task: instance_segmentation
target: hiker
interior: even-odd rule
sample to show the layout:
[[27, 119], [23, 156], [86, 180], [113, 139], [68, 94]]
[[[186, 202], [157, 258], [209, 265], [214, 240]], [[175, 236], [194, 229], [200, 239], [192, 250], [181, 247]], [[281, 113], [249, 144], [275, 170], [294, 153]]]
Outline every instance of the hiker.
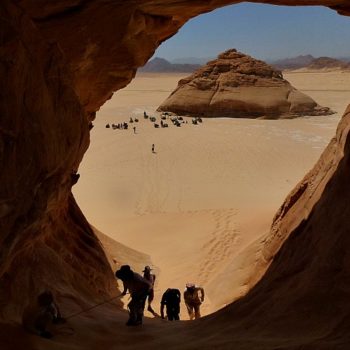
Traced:
[[136, 127], [134, 125], [133, 129], [135, 135], [136, 133]]
[[119, 270], [117, 270], [115, 274], [117, 278], [122, 279], [124, 288], [122, 295], [126, 295], [127, 291], [129, 290], [131, 296], [131, 300], [128, 305], [129, 313], [129, 319], [126, 324], [128, 326], [132, 326], [141, 325], [143, 317], [145, 302], [151, 288], [151, 283], [140, 275], [132, 271], [129, 265], [122, 265]]
[[170, 321], [177, 320], [179, 320], [180, 307], [181, 295], [180, 291], [178, 289], [168, 288], [164, 293], [161, 300], [161, 308], [160, 310], [162, 319], [164, 319], [164, 306], [166, 306], [167, 319]]
[[152, 153], [155, 153], [155, 146], [156, 145], [152, 144]]
[[65, 319], [62, 317], [58, 307], [54, 300], [53, 295], [51, 291], [46, 291], [38, 295], [35, 305], [28, 306], [24, 311], [22, 318], [22, 324], [25, 329], [42, 337], [48, 339], [53, 337], [53, 334], [47, 330], [48, 326], [53, 323], [55, 324], [66, 323]]
[[154, 286], [156, 278], [156, 276], [155, 275], [151, 273], [152, 268], [151, 270], [150, 266], [145, 266], [144, 270], [143, 271], [144, 274], [143, 277], [150, 282], [151, 286], [152, 286], [150, 290], [149, 289], [148, 300], [148, 306], [147, 310], [152, 313], [154, 314], [155, 313], [151, 305], [152, 302], [154, 298]]
[[[204, 289], [201, 287], [199, 287], [192, 283], [187, 283], [186, 285], [186, 289], [184, 292], [184, 299], [190, 319], [191, 320], [193, 320], [193, 318], [198, 319], [201, 317], [200, 312], [200, 306], [204, 300]], [[201, 294], [201, 296], [199, 296], [199, 291]]]

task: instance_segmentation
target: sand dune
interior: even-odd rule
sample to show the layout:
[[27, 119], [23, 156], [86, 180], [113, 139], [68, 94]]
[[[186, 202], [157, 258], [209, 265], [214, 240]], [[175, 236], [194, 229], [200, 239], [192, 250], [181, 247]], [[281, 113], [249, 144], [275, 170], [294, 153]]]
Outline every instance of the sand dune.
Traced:
[[[180, 78], [179, 74], [141, 74], [126, 89], [117, 92], [113, 99], [102, 108], [95, 122], [90, 148], [80, 168], [81, 178], [75, 189], [75, 196], [91, 223], [110, 237], [149, 256], [158, 274], [155, 304], [157, 308], [162, 292], [168, 287], [176, 287], [182, 290], [186, 282], [193, 281], [204, 286], [207, 292], [207, 300], [203, 307], [203, 315], [212, 312], [244, 294], [259, 278], [267, 266], [260, 254], [261, 243], [269, 229], [273, 216], [289, 192], [312, 166], [335, 133], [335, 128], [346, 105], [346, 99], [350, 86], [346, 82], [347, 76], [337, 73], [313, 74], [292, 73], [285, 76], [296, 87], [307, 93], [319, 103], [337, 111], [337, 115], [286, 120], [210, 119], [200, 125], [184, 124], [181, 128], [155, 129], [149, 121], [143, 119], [143, 111], [156, 116], [155, 109], [174, 87]], [[131, 130], [114, 130], [105, 128], [105, 124], [126, 121], [136, 116], [141, 120], [136, 125], [136, 134]], [[143, 262], [139, 260], [135, 267], [139, 271]], [[150, 151], [153, 142], [156, 148], [155, 155]], [[150, 263], [145, 257], [144, 264]]]

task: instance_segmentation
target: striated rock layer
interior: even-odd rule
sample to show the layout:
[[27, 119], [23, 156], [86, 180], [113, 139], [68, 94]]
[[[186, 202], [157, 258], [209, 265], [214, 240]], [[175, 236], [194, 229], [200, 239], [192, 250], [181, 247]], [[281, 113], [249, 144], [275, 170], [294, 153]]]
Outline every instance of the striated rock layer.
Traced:
[[[71, 188], [76, 178], [74, 174], [89, 144], [89, 122], [98, 108], [117, 90], [129, 83], [138, 67], [143, 65], [153, 54], [158, 45], [176, 32], [191, 17], [237, 1], [233, 0], [137, 0], [133, 1], [67, 0], [2, 0], [0, 4], [0, 68], [2, 86], [0, 96], [0, 316], [3, 321], [18, 320], [25, 304], [44, 288], [52, 288], [61, 299], [65, 312], [71, 303], [93, 302], [113, 293], [113, 275], [101, 245], [72, 197]], [[201, 341], [203, 348], [232, 349], [232, 343], [240, 343], [242, 349], [249, 349], [252, 338], [261, 343], [260, 349], [285, 348], [284, 337], [294, 338], [295, 349], [349, 349], [350, 291], [349, 244], [350, 190], [349, 143], [350, 109], [339, 126], [336, 139], [332, 141], [315, 167], [286, 200], [276, 217], [265, 250], [266, 264], [270, 264], [269, 270], [247, 297], [202, 321], [187, 329], [193, 341], [180, 346], [195, 349]], [[259, 2], [286, 5], [324, 5], [336, 10], [341, 14], [350, 15], [348, 0], [268, 0]], [[159, 333], [157, 342], [161, 345], [163, 339]], [[209, 327], [203, 336], [202, 325]], [[148, 348], [158, 347], [152, 343]]]
[[0, 2], [0, 35], [0, 70], [3, 87], [0, 96], [0, 160], [1, 164], [0, 181], [0, 278], [0, 303], [3, 315], [17, 315], [29, 300], [45, 288], [51, 288], [64, 294], [67, 289], [73, 294], [81, 294], [82, 298], [108, 295], [111, 290], [112, 280], [107, 272], [111, 271], [100, 244], [71, 194], [71, 188], [81, 159], [89, 144], [89, 125], [85, 112], [72, 88], [72, 78], [66, 67], [65, 60], [56, 43], [47, 43], [30, 20], [20, 11], [12, 5]]
[[320, 106], [312, 99], [291, 86], [289, 82], [284, 79], [281, 72], [273, 68], [264, 62], [238, 52], [233, 48], [219, 55], [217, 59], [209, 62], [190, 76], [179, 81], [178, 86], [164, 102], [159, 106], [158, 110], [172, 112], [183, 115], [210, 117], [238, 117], [255, 118], [260, 117], [270, 119], [285, 117], [296, 117], [306, 115], [326, 115], [334, 113], [328, 108]]

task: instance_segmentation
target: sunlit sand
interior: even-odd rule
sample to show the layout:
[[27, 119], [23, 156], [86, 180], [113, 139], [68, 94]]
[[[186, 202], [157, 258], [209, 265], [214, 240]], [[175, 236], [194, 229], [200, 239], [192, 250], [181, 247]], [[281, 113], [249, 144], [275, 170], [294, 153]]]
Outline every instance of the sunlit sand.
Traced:
[[[138, 271], [151, 261], [157, 275], [156, 296], [153, 307], [158, 310], [161, 296], [167, 287], [183, 289], [186, 282], [193, 282], [204, 287], [208, 296], [201, 310], [204, 315], [212, 312], [243, 295], [254, 284], [267, 267], [260, 255], [260, 244], [268, 231], [274, 215], [286, 196], [314, 164], [334, 134], [338, 122], [346, 107], [350, 89], [350, 73], [289, 73], [284, 76], [296, 87], [316, 100], [320, 105], [329, 107], [338, 113], [330, 116], [310, 117], [286, 120], [220, 119], [204, 119], [202, 124], [192, 126], [191, 119], [179, 128], [169, 124], [169, 128], [155, 129], [150, 121], [143, 118], [143, 111], [156, 116], [155, 110], [177, 85], [177, 81], [185, 75], [175, 74], [139, 74], [128, 87], [118, 92], [98, 113], [91, 135], [91, 145], [79, 169], [81, 177], [74, 190], [77, 201], [91, 224], [110, 237], [149, 256], [151, 260], [131, 252], [117, 257], [118, 263], [128, 263]], [[139, 122], [131, 125], [128, 130], [115, 130], [104, 128], [107, 123], [128, 122], [130, 117], [138, 117]], [[182, 319], [187, 318], [182, 305]], [[151, 152], [151, 144], [155, 144], [155, 153]], [[136, 135], [132, 130], [136, 125]]]

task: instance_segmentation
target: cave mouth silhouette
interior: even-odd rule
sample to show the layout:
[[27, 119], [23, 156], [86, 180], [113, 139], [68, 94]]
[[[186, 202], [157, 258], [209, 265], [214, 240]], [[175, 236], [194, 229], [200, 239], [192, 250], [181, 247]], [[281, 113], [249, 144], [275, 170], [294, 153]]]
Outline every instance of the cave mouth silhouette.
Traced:
[[[89, 144], [89, 124], [95, 112], [114, 91], [126, 85], [132, 78], [136, 68], [144, 63], [157, 45], [172, 35], [191, 17], [229, 3], [225, 1], [216, 1], [208, 5], [201, 2], [182, 2], [174, 7], [153, 7], [153, 2], [140, 9], [135, 2], [124, 4], [125, 16], [118, 21], [119, 3], [107, 3], [96, 11], [96, 3], [79, 3], [68, 9], [64, 7], [67, 1], [39, 10], [34, 2], [22, 2], [20, 8], [14, 3], [6, 0], [0, 3], [0, 36], [3, 49], [1, 58], [7, 68], [2, 71], [5, 77], [6, 95], [0, 94], [0, 110], [4, 112], [1, 129], [1, 160], [4, 164], [1, 174], [1, 227], [4, 233], [1, 238], [1, 318], [18, 321], [26, 303], [43, 288], [51, 287], [67, 304], [98, 301], [115, 291], [115, 283], [112, 272], [99, 242], [71, 194], [72, 178]], [[350, 196], [348, 165], [349, 145], [347, 141], [349, 110], [347, 110], [338, 127], [336, 138], [332, 140], [316, 165], [287, 198], [276, 215], [271, 230], [262, 250], [265, 261], [272, 264], [263, 279], [241, 300], [210, 316], [202, 322], [209, 327], [200, 330], [202, 336], [197, 343], [209, 347], [213, 343], [230, 349], [232, 340], [221, 336], [233, 331], [264, 336], [267, 343], [279, 336], [275, 344], [284, 348], [283, 339], [287, 335], [299, 341], [309, 349], [325, 349], [334, 343], [346, 345], [348, 331], [346, 322], [350, 309], [347, 282], [349, 259], [346, 249], [349, 243], [348, 227], [349, 205], [344, 199]], [[339, 1], [332, 8], [344, 14], [350, 14], [348, 3]], [[76, 30], [79, 23], [85, 24], [92, 19], [94, 23], [83, 30]], [[188, 349], [197, 341], [194, 335], [199, 333], [194, 327]], [[298, 5], [299, 1], [270, 1]], [[113, 61], [107, 59], [106, 53], [114, 52]], [[306, 0], [304, 3], [322, 4], [322, 1]], [[184, 339], [173, 339], [177, 345]]]

